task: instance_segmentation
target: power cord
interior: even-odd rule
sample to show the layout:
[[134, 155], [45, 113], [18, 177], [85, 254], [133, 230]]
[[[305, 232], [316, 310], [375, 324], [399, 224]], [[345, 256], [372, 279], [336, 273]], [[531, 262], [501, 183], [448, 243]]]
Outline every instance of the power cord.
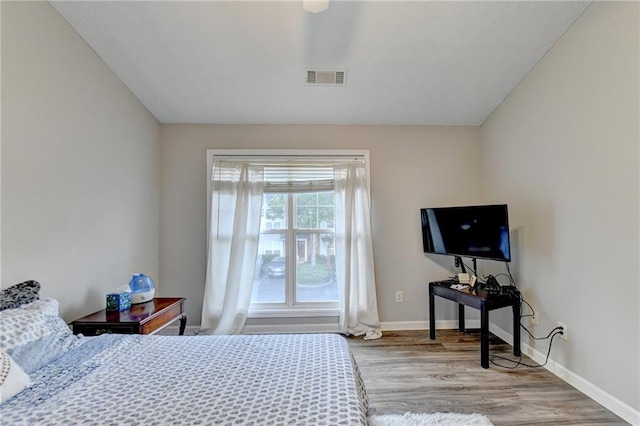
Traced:
[[531, 337], [532, 339], [537, 340], [545, 340], [550, 338], [554, 332], [559, 331], [558, 335], [559, 334], [563, 334], [563, 328], [559, 326], [551, 330], [547, 336], [543, 337], [535, 337], [526, 327], [522, 327]]
[[[496, 277], [500, 276], [504, 276], [508, 277], [510, 285], [506, 287], [508, 292], [514, 297], [518, 297], [521, 311], [524, 303], [531, 310], [531, 314], [523, 315], [521, 313], [519, 322], [522, 329], [524, 329], [531, 338], [535, 340], [545, 340], [551, 338], [544, 363], [540, 365], [534, 365], [528, 364], [522, 361], [522, 353], [517, 360], [504, 357], [497, 355], [493, 355], [490, 359], [491, 363], [497, 366], [508, 369], [514, 369], [521, 365], [532, 368], [539, 368], [545, 366], [548, 362], [552, 346], [553, 340], [556, 336], [563, 333], [563, 327], [556, 327], [550, 331], [548, 335], [544, 337], [535, 337], [527, 327], [522, 324], [522, 320], [523, 318], [535, 316], [535, 311], [531, 305], [525, 300], [521, 293], [517, 288], [516, 283], [511, 273], [507, 261], [505, 264], [508, 274], [499, 274], [492, 276], [497, 283]], [[515, 364], [511, 366], [502, 365], [495, 362], [493, 358], [504, 360]]]
[[508, 274], [508, 275], [510, 279], [511, 284], [515, 286], [515, 280], [514, 280], [510, 270], [508, 262], [504, 261]]
[[[526, 301], [518, 290], [518, 294], [520, 299], [520, 307], [522, 312], [522, 303], [526, 304], [529, 309], [531, 310], [531, 314], [523, 315], [521, 314], [520, 321], [522, 318], [531, 317], [535, 316], [535, 311], [531, 305]], [[507, 274], [502, 273], [495, 276], [507, 276], [509, 280], [511, 286], [517, 288], [515, 280], [512, 275], [509, 266], [508, 262], [504, 262], [507, 270]], [[523, 326], [523, 328], [527, 328]]]
[[[558, 335], [563, 333], [560, 329], [551, 335], [550, 333], [551, 338], [545, 360], [543, 364], [538, 365], [534, 365], [528, 364], [522, 361], [522, 353], [517, 360], [515, 360], [497, 355], [490, 356], [490, 362], [496, 366], [508, 369], [514, 369], [521, 365], [526, 367], [533, 368], [537, 368], [544, 367], [548, 363], [550, 352], [552, 347], [553, 339]], [[503, 360], [514, 363], [514, 366], [507, 366], [499, 364], [494, 361], [495, 358]]]

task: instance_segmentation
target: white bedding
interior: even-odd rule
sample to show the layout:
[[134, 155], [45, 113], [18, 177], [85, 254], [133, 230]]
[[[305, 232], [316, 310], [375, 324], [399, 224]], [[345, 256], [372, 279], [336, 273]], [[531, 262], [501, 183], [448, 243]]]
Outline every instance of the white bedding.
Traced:
[[343, 336], [328, 334], [300, 335], [200, 336], [128, 336], [106, 335], [86, 340], [83, 344], [30, 375], [33, 385], [0, 406], [0, 417], [3, 425], [176, 425], [180, 424], [267, 425], [366, 425], [367, 398], [357, 367]]

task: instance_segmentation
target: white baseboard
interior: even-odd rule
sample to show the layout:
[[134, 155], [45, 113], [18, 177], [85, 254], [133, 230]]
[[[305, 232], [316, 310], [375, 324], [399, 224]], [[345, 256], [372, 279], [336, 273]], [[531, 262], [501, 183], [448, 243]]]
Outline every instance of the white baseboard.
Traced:
[[[258, 325], [245, 326], [245, 332], [250, 333], [293, 333], [316, 332], [340, 332], [336, 324], [310, 325], [279, 325], [276, 331], [273, 325], [266, 326]], [[428, 321], [401, 321], [397, 322], [381, 322], [381, 331], [420, 330], [429, 330], [429, 325]], [[436, 329], [456, 329], [458, 326], [458, 320], [438, 320], [436, 323]], [[169, 326], [162, 330], [159, 334], [164, 335], [177, 335], [179, 330], [179, 326]], [[185, 330], [185, 335], [198, 335], [199, 326], [187, 326]], [[466, 320], [466, 328], [479, 328], [480, 324], [479, 320]]]
[[326, 324], [289, 324], [267, 325], [246, 325], [243, 329], [243, 333], [252, 334], [262, 334], [285, 333], [336, 333], [340, 331], [340, 326], [336, 323], [328, 323]]
[[[640, 425], [640, 411], [637, 410], [616, 398], [610, 394], [562, 365], [554, 361], [550, 358], [544, 368], [551, 372], [564, 381], [574, 387], [623, 419], [633, 425]], [[543, 364], [546, 358], [546, 354], [541, 353], [528, 344], [521, 343], [521, 352], [539, 364]], [[494, 324], [490, 323], [490, 330], [492, 333], [511, 345], [513, 344], [513, 336], [509, 333]]]
[[[381, 322], [381, 331], [421, 330], [429, 330], [429, 325], [428, 321], [401, 321], [397, 322]], [[323, 324], [319, 330], [318, 325], [309, 326], [305, 325], [284, 325], [280, 326], [281, 330], [275, 331], [284, 333], [307, 332], [315, 331], [316, 332], [339, 332], [335, 324]], [[458, 320], [438, 320], [436, 323], [436, 329], [456, 329], [458, 326]], [[266, 333], [266, 326], [257, 325], [245, 326], [245, 331], [253, 333]], [[160, 334], [165, 335], [178, 335], [179, 326], [169, 326], [163, 330]], [[196, 335], [200, 326], [187, 326], [185, 330], [185, 335]], [[466, 320], [466, 328], [479, 328], [480, 324], [479, 320]], [[274, 333], [272, 325], [269, 325], [269, 332]]]
[[[337, 324], [327, 323], [329, 324], [317, 324], [313, 325], [305, 324], [297, 324], [259, 325], [248, 325], [244, 327], [244, 333], [249, 334], [266, 334], [289, 333], [316, 333], [320, 332], [329, 333], [336, 333], [340, 331]], [[161, 335], [177, 335], [179, 330], [179, 326], [169, 326], [160, 332]], [[197, 335], [200, 328], [199, 326], [187, 326], [184, 335]]]
[[[640, 412], [562, 365], [550, 359], [545, 368], [561, 379], [577, 389], [629, 423], [636, 426], [640, 425]], [[381, 331], [422, 330], [429, 330], [429, 321], [400, 321], [396, 322], [381, 322]], [[308, 325], [293, 325], [281, 326], [276, 332], [271, 325], [267, 330], [266, 326], [254, 325], [245, 327], [246, 333], [302, 333], [311, 331]], [[536, 350], [528, 344], [522, 343], [521, 349], [523, 353], [539, 364], [545, 363], [546, 355]], [[494, 324], [490, 323], [490, 331], [509, 344], [513, 345], [513, 335]], [[458, 329], [458, 320], [437, 320], [436, 329]], [[322, 329], [318, 329], [318, 325], [313, 326], [313, 332], [338, 332], [337, 324], [323, 324]], [[164, 329], [160, 334], [165, 335], [177, 335], [179, 327], [171, 326]], [[466, 320], [466, 328], [480, 328], [480, 320]], [[195, 335], [199, 329], [199, 326], [186, 326], [185, 335]]]
[[[179, 331], [179, 326], [169, 326], [162, 330], [159, 334], [162, 335], [178, 335]], [[198, 331], [200, 327], [198, 326], [186, 326], [184, 335], [187, 336], [197, 335], [197, 331]]]
[[[398, 321], [396, 322], [381, 322], [381, 331], [419, 330], [429, 330], [429, 321]], [[436, 320], [436, 329], [458, 329], [458, 320]], [[480, 328], [480, 320], [471, 320], [467, 319], [465, 323], [465, 328]]]

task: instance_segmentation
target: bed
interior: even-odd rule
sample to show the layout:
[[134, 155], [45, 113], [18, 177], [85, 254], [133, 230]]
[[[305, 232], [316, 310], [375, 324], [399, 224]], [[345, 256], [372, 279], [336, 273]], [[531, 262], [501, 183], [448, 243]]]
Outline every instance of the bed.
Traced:
[[358, 370], [344, 337], [332, 334], [205, 336], [106, 335], [90, 338], [72, 335], [57, 313], [57, 302], [50, 298], [0, 312], [0, 344], [14, 371], [21, 370], [31, 384], [12, 396], [7, 394], [4, 383], [0, 415], [3, 425], [87, 425], [175, 425], [179, 424], [272, 425], [366, 425], [367, 396]]

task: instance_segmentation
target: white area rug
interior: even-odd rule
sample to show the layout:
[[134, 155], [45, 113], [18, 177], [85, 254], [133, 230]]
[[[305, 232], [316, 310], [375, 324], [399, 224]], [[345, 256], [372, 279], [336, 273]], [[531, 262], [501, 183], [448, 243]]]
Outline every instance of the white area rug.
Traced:
[[494, 424], [486, 417], [479, 414], [434, 413], [412, 413], [408, 412], [403, 415], [374, 415], [369, 417], [369, 424], [372, 426], [469, 426], [491, 426]]

